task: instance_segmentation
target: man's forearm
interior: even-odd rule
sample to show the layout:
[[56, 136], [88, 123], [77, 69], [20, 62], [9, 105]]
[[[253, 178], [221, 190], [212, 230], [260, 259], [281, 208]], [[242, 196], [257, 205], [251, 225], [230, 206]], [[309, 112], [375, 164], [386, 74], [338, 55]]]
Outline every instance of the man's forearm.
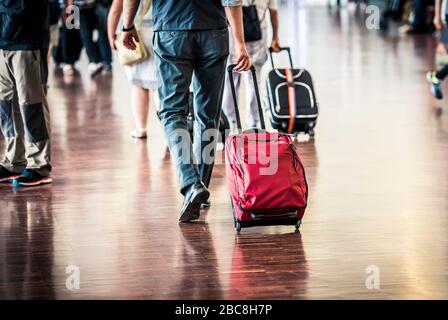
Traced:
[[235, 44], [240, 45], [238, 46], [244, 45], [245, 40], [244, 39], [243, 18], [242, 11], [242, 7], [240, 6], [227, 6], [229, 7], [225, 7], [225, 9], [226, 15], [230, 25], [233, 37]]
[[436, 0], [435, 5], [435, 18], [440, 19], [442, 19], [441, 14], [442, 0]]
[[139, 6], [140, 0], [124, 0], [123, 7], [123, 23], [124, 27], [129, 28], [133, 24], [135, 16]]
[[274, 40], [278, 40], [278, 25], [279, 27], [278, 18], [278, 11], [273, 9], [269, 9], [270, 13], [271, 22], [273, 33], [273, 38]]

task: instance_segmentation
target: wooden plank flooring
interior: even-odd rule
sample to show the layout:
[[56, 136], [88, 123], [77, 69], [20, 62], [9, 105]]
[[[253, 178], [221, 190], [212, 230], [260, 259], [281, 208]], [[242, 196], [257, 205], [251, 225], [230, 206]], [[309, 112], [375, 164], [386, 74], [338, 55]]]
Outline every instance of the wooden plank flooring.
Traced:
[[[64, 77], [57, 70], [51, 75], [49, 95], [52, 112], [53, 133], [54, 185], [32, 189], [13, 189], [9, 186], [0, 186], [0, 298], [63, 298], [228, 299], [403, 298], [448, 299], [448, 113], [446, 102], [436, 102], [429, 92], [424, 74], [433, 65], [435, 41], [429, 36], [386, 38], [364, 28], [363, 22], [344, 10], [340, 15], [330, 14], [324, 8], [303, 9], [282, 7], [282, 44], [293, 47], [295, 63], [308, 68], [314, 77], [321, 110], [315, 142], [302, 142], [297, 145], [306, 167], [311, 191], [309, 205], [300, 234], [295, 234], [292, 227], [271, 227], [244, 229], [239, 236], [234, 232], [222, 161], [217, 164], [211, 187], [213, 207], [203, 214], [199, 223], [183, 225], [177, 223], [181, 199], [174, 170], [167, 154], [161, 127], [152, 108], [148, 142], [134, 141], [127, 135], [133, 126], [129, 106], [129, 87], [118, 67], [112, 78], [102, 76], [93, 81], [86, 76], [85, 61], [80, 64], [81, 74], [72, 79]], [[66, 268], [70, 265], [78, 266], [80, 271], [80, 289], [71, 291], [66, 288]], [[372, 265], [380, 269], [380, 289], [366, 289], [366, 268]]]

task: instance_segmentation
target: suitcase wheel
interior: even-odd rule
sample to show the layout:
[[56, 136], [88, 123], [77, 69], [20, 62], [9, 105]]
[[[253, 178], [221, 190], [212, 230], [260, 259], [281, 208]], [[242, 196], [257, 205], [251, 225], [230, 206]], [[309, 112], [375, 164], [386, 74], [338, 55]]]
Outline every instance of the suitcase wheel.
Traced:
[[296, 223], [295, 227], [295, 231], [298, 232], [301, 225], [301, 220], [300, 220]]
[[237, 232], [240, 232], [242, 228], [241, 229], [241, 225], [239, 221], [235, 221], [235, 227]]

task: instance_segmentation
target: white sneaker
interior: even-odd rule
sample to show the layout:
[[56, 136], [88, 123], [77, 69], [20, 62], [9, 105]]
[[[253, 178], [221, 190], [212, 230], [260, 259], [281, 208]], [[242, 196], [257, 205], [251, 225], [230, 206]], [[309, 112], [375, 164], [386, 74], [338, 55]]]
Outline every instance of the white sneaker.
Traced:
[[144, 130], [135, 129], [130, 132], [131, 137], [138, 139], [143, 139], [147, 138], [147, 134], [146, 130], [145, 130]]
[[103, 69], [103, 64], [101, 63], [89, 63], [88, 68], [89, 73], [91, 78], [93, 78], [100, 73]]
[[71, 64], [65, 64], [62, 68], [63, 74], [66, 75], [73, 75], [75, 71], [74, 66]]

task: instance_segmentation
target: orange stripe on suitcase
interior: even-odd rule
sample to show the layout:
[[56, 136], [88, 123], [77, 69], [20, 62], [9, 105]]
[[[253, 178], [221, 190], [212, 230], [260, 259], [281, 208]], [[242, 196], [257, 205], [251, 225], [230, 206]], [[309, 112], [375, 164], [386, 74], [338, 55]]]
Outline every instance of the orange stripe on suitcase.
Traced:
[[289, 116], [288, 133], [291, 134], [294, 132], [294, 127], [296, 112], [296, 97], [294, 87], [294, 81], [293, 74], [291, 69], [285, 69], [286, 81], [287, 79], [288, 87], [288, 98]]

